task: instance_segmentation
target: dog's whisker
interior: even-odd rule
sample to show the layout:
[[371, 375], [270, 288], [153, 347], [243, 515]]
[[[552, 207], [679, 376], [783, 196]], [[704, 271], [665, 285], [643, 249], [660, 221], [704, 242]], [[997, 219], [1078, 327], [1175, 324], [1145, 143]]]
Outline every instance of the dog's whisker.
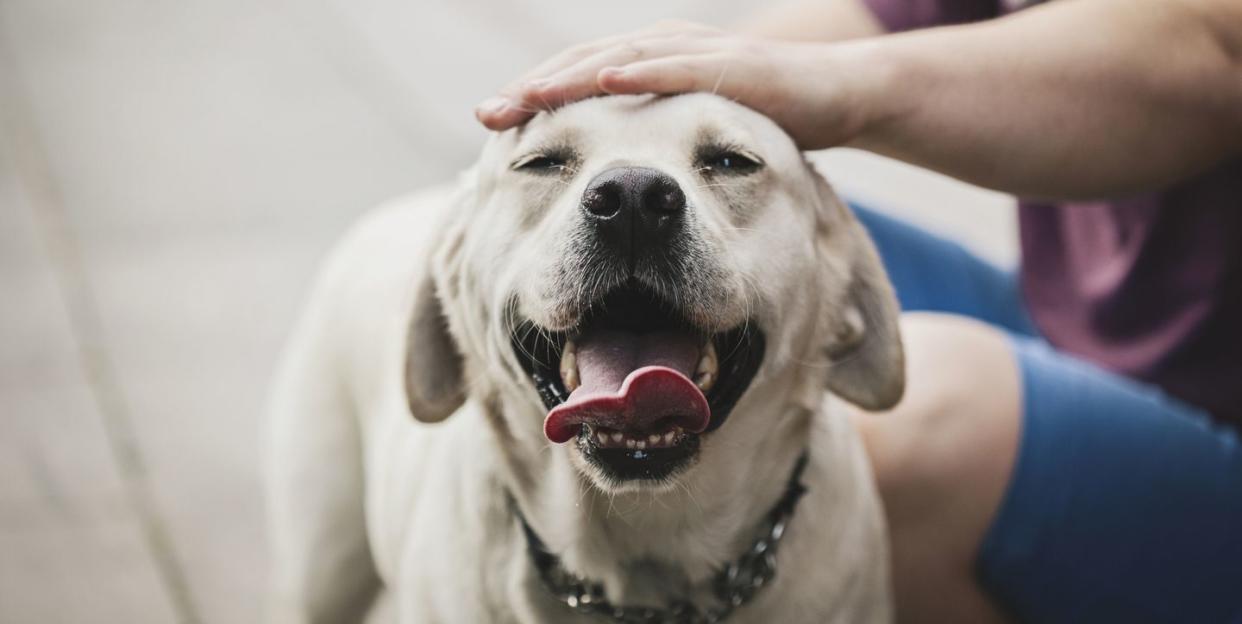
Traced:
[[696, 189], [703, 190], [714, 188], [729, 188], [737, 185], [736, 183], [728, 182], [717, 182], [715, 183], [709, 183], [699, 184], [695, 186]]
[[540, 362], [538, 356], [527, 349], [525, 345], [530, 336], [531, 332], [537, 329], [535, 325], [528, 323], [524, 324], [525, 330], [522, 336], [518, 337], [515, 335], [516, 328], [508, 333], [511, 343], [516, 345], [523, 356], [533, 361]]
[[608, 498], [608, 508], [606, 514], [606, 518], [610, 518], [614, 517], [614, 511], [616, 511], [615, 505], [616, 501], [616, 496], [615, 492], [610, 492]]
[[695, 496], [690, 485], [681, 479], [678, 479], [673, 482], [677, 486], [682, 490], [701, 515], [704, 513], [704, 509]]
[[717, 95], [725, 77], [730, 66], [727, 64], [722, 67], [719, 75], [716, 80], [711, 91], [711, 95]]
[[541, 106], [537, 107], [537, 112], [542, 112], [549, 113], [553, 110], [546, 98], [542, 94], [538, 94]]

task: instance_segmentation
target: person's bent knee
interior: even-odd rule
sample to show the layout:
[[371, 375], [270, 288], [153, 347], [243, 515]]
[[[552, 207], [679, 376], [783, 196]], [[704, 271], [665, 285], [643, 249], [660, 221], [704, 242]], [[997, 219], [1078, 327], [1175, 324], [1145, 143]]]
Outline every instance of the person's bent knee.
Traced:
[[931, 619], [993, 620], [996, 613], [975, 582], [973, 574], [976, 552], [1004, 493], [1015, 460], [1021, 412], [1020, 376], [1008, 335], [985, 324], [964, 317], [923, 313], [903, 315], [902, 328], [907, 358], [907, 395], [891, 412], [859, 416], [889, 521], [900, 614], [922, 613]]
[[941, 412], [963, 406], [980, 407], [980, 401], [997, 395], [989, 390], [992, 384], [1002, 384], [1001, 389], [1017, 389], [1019, 377], [1009, 337], [1004, 331], [972, 318], [949, 314], [917, 312], [902, 314], [901, 329], [906, 353], [908, 378], [907, 400], [894, 411], [911, 410]]
[[1021, 406], [1020, 375], [1008, 336], [1000, 330], [963, 316], [907, 312], [901, 322], [907, 365], [907, 389], [903, 401], [890, 412], [865, 418], [868, 441], [882, 445], [876, 468], [882, 487], [907, 485], [921, 489], [942, 484], [962, 472], [1000, 469], [992, 459], [1002, 450], [1009, 454], [1014, 452]]

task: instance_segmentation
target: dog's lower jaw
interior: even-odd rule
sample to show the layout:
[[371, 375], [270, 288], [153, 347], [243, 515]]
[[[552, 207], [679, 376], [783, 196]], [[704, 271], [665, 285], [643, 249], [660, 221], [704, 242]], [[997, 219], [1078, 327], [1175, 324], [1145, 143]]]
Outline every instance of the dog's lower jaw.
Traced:
[[[682, 477], [699, 459], [702, 437], [695, 434], [687, 434], [670, 450], [672, 457], [661, 458], [655, 454], [661, 451], [631, 451], [627, 449], [598, 449], [585, 438], [585, 432], [566, 445], [574, 447], [570, 453], [571, 461], [597, 491], [611, 497], [622, 495], [647, 495], [651, 497], [660, 496], [672, 491], [682, 485]], [[591, 457], [593, 453], [643, 453], [649, 456], [644, 461], [658, 463], [649, 467], [638, 465], [637, 470], [645, 469], [642, 473], [624, 478], [603, 463]]]

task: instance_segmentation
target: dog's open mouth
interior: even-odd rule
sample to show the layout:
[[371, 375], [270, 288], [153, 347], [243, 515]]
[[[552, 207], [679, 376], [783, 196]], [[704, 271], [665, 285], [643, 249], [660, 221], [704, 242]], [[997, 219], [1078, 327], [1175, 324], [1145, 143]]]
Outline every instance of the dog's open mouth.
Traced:
[[750, 323], [719, 333], [708, 332], [687, 321], [672, 304], [645, 288], [629, 285], [611, 291], [584, 313], [577, 327], [565, 332], [550, 332], [527, 324], [515, 332], [514, 349], [549, 411], [543, 429], [552, 442], [561, 443], [575, 439], [583, 455], [612, 478], [661, 480], [688, 464], [698, 451], [700, 436], [721, 426], [756, 374], [764, 354], [764, 335]]

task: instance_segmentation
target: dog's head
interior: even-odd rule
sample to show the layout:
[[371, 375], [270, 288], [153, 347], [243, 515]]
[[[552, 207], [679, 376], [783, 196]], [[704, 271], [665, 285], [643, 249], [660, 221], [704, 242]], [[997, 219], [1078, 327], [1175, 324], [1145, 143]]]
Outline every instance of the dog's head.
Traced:
[[409, 340], [406, 387], [412, 413], [423, 422], [443, 419], [471, 394], [487, 405], [504, 442], [536, 455], [548, 447], [604, 490], [668, 487], [678, 474], [712, 462], [729, 462], [739, 445], [759, 445], [772, 430], [785, 425], [791, 405], [813, 410], [825, 388], [862, 407], [875, 410], [893, 405], [903, 392], [903, 365], [893, 295], [866, 233], [785, 134], [769, 119], [722, 98], [703, 94], [672, 97], [610, 97], [583, 101], [492, 138], [448, 224], [417, 302]]

